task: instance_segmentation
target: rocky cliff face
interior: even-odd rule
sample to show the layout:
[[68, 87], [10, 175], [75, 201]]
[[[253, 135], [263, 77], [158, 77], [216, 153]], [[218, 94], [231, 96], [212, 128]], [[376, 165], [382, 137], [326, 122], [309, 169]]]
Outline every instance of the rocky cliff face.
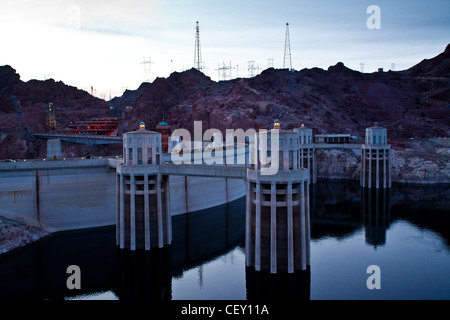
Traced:
[[[392, 149], [391, 158], [391, 178], [393, 182], [418, 183], [450, 183], [450, 148], [442, 147], [433, 142], [426, 140], [420, 141], [415, 141], [405, 142], [406, 147]], [[316, 154], [318, 173], [319, 178], [352, 180], [359, 180], [361, 172], [361, 152], [350, 150], [332, 150], [317, 150]]]
[[443, 53], [432, 59], [423, 61], [411, 69], [399, 72], [389, 72], [365, 74], [351, 70], [339, 63], [326, 70], [315, 68], [292, 72], [285, 70], [267, 69], [255, 78], [216, 82], [194, 69], [181, 73], [175, 73], [166, 79], [158, 79], [143, 89], [138, 97], [131, 104], [132, 110], [125, 120], [125, 129], [135, 128], [141, 119], [154, 126], [165, 115], [166, 121], [176, 128], [180, 127], [191, 129], [194, 120], [203, 121], [204, 129], [215, 128], [222, 130], [229, 128], [264, 128], [271, 127], [274, 119], [280, 119], [284, 129], [297, 128], [303, 123], [317, 133], [342, 132], [361, 137], [364, 133], [364, 129], [376, 122], [388, 128], [388, 134], [391, 139], [404, 138], [427, 138], [449, 135], [450, 101], [449, 89], [450, 69], [450, 45]]
[[[52, 79], [44, 81], [32, 80], [25, 82], [21, 81], [19, 76], [14, 69], [9, 66], [2, 66], [0, 70], [0, 133], [7, 133], [0, 143], [0, 159], [7, 158], [33, 158], [46, 156], [45, 141], [37, 140], [31, 134], [46, 132], [45, 125], [48, 113], [48, 103], [53, 103], [54, 114], [57, 124], [57, 130], [63, 130], [69, 122], [88, 119], [93, 117], [112, 116], [112, 112], [107, 102], [92, 96], [86, 92], [60, 82], [56, 82]], [[78, 149], [85, 153], [81, 145]]]
[[393, 181], [402, 182], [435, 183], [450, 183], [450, 149], [442, 147], [430, 141], [415, 141], [409, 143], [408, 147], [403, 150], [393, 150], [392, 157], [392, 165], [391, 169]]

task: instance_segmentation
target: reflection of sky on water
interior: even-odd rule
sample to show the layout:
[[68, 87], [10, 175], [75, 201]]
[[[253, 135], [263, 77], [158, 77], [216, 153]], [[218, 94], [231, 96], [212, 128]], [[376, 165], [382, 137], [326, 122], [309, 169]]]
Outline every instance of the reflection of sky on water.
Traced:
[[110, 300], [119, 300], [119, 299], [114, 292], [110, 291], [105, 291], [107, 292], [102, 292], [89, 294], [71, 297], [66, 297], [65, 300], [99, 300], [103, 301]]
[[186, 271], [180, 276], [172, 279], [172, 298], [175, 300], [188, 300], [192, 299], [197, 300], [245, 300], [246, 296], [245, 285], [245, 253], [240, 247], [236, 247], [231, 251], [205, 264]]
[[[450, 266], [450, 253], [441, 237], [432, 231], [420, 229], [409, 222], [399, 220], [391, 225], [387, 233], [387, 245], [375, 247], [365, 242], [365, 232], [363, 227], [344, 239], [328, 237], [312, 241], [311, 270], [311, 300], [338, 299], [450, 299], [450, 277], [448, 273]], [[237, 248], [213, 261], [184, 272], [182, 276], [172, 279], [172, 299], [177, 300], [212, 300], [233, 299], [246, 300], [245, 275], [245, 253]], [[378, 265], [381, 269], [381, 290], [367, 290], [366, 281], [369, 276], [365, 271], [369, 265]]]
[[[450, 253], [441, 237], [432, 231], [420, 229], [407, 221], [399, 220], [391, 225], [387, 233], [387, 244], [377, 248], [366, 243], [364, 228], [360, 229], [343, 239], [327, 237], [312, 241], [311, 300], [337, 299], [450, 299], [450, 279], [448, 272], [450, 265]], [[230, 251], [205, 263], [187, 270], [172, 278], [172, 300], [246, 300], [245, 251], [238, 246]], [[378, 265], [381, 269], [381, 290], [367, 290], [366, 283], [368, 276], [365, 271], [369, 265]], [[117, 295], [111, 291], [66, 298], [72, 300], [118, 300]]]
[[[387, 244], [376, 248], [365, 243], [365, 234], [363, 229], [352, 236], [340, 241], [329, 238], [312, 241], [311, 299], [450, 299], [450, 277], [448, 273], [450, 266], [450, 253], [442, 239], [432, 231], [420, 229], [407, 221], [397, 221], [391, 225], [387, 233]], [[378, 265], [381, 269], [381, 290], [368, 290], [366, 286], [367, 275], [366, 268], [371, 265]]]

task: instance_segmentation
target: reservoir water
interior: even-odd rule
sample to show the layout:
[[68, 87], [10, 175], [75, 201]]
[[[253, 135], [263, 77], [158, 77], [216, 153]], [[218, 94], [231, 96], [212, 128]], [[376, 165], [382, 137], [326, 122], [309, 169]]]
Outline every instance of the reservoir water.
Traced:
[[[311, 191], [311, 269], [291, 275], [282, 274], [277, 276], [259, 272], [245, 266], [244, 234], [245, 230], [245, 198], [211, 209], [173, 217], [173, 241], [171, 246], [161, 250], [153, 250], [149, 253], [122, 251], [115, 247], [115, 226], [58, 232], [29, 245], [0, 256], [0, 299], [38, 299], [87, 299], [216, 300], [292, 299], [322, 300], [327, 299], [450, 299], [450, 210], [450, 185], [430, 186], [395, 184], [389, 191], [373, 191], [361, 190], [357, 182], [320, 181]], [[66, 272], [69, 265], [78, 265], [81, 271], [81, 290], [69, 290], [65, 284], [69, 276]], [[381, 289], [369, 290], [366, 284], [368, 277], [367, 268], [372, 265], [379, 266]]]

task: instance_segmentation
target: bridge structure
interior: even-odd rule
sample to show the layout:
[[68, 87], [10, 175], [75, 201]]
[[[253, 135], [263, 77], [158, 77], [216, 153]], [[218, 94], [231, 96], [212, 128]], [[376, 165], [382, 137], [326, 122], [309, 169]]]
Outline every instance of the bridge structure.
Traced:
[[54, 134], [45, 134], [33, 134], [33, 136], [39, 139], [43, 139], [52, 140], [58, 139], [64, 141], [81, 144], [90, 145], [118, 144], [123, 144], [123, 138], [119, 136], [97, 135], [92, 135], [70, 134], [64, 134], [60, 133]]

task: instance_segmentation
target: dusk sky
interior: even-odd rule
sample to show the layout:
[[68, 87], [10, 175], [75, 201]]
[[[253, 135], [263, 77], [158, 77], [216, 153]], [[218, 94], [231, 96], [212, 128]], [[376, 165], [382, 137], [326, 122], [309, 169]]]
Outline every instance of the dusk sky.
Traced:
[[[282, 68], [286, 22], [290, 23], [290, 32], [293, 67], [297, 70], [315, 67], [326, 68], [341, 61], [350, 68], [360, 71], [360, 62], [365, 64], [364, 72], [372, 72], [381, 67], [388, 71], [394, 62], [396, 71], [406, 69], [426, 58], [431, 58], [442, 52], [450, 41], [450, 0], [409, 1], [403, 0], [349, 0], [345, 1], [325, 0], [238, 1], [176, 0], [117, 0], [113, 1], [63, 0], [0, 0], [0, 34], [2, 42], [0, 53], [0, 65], [11, 65], [21, 76], [21, 80], [52, 78], [88, 91], [94, 86], [97, 96], [121, 95], [125, 88], [136, 89], [144, 79], [143, 57], [151, 57], [152, 63], [151, 79], [169, 76], [171, 71], [180, 71], [192, 67], [194, 62], [195, 24], [199, 20], [203, 60], [206, 66], [205, 74], [218, 81], [218, 64], [226, 63], [238, 68], [240, 78], [248, 76], [248, 61], [253, 59], [262, 70], [268, 67], [268, 59], [273, 58], [274, 68]], [[377, 5], [381, 10], [381, 29], [371, 31], [365, 23], [371, 15], [365, 12], [370, 5]], [[233, 79], [237, 75], [234, 68]]]

